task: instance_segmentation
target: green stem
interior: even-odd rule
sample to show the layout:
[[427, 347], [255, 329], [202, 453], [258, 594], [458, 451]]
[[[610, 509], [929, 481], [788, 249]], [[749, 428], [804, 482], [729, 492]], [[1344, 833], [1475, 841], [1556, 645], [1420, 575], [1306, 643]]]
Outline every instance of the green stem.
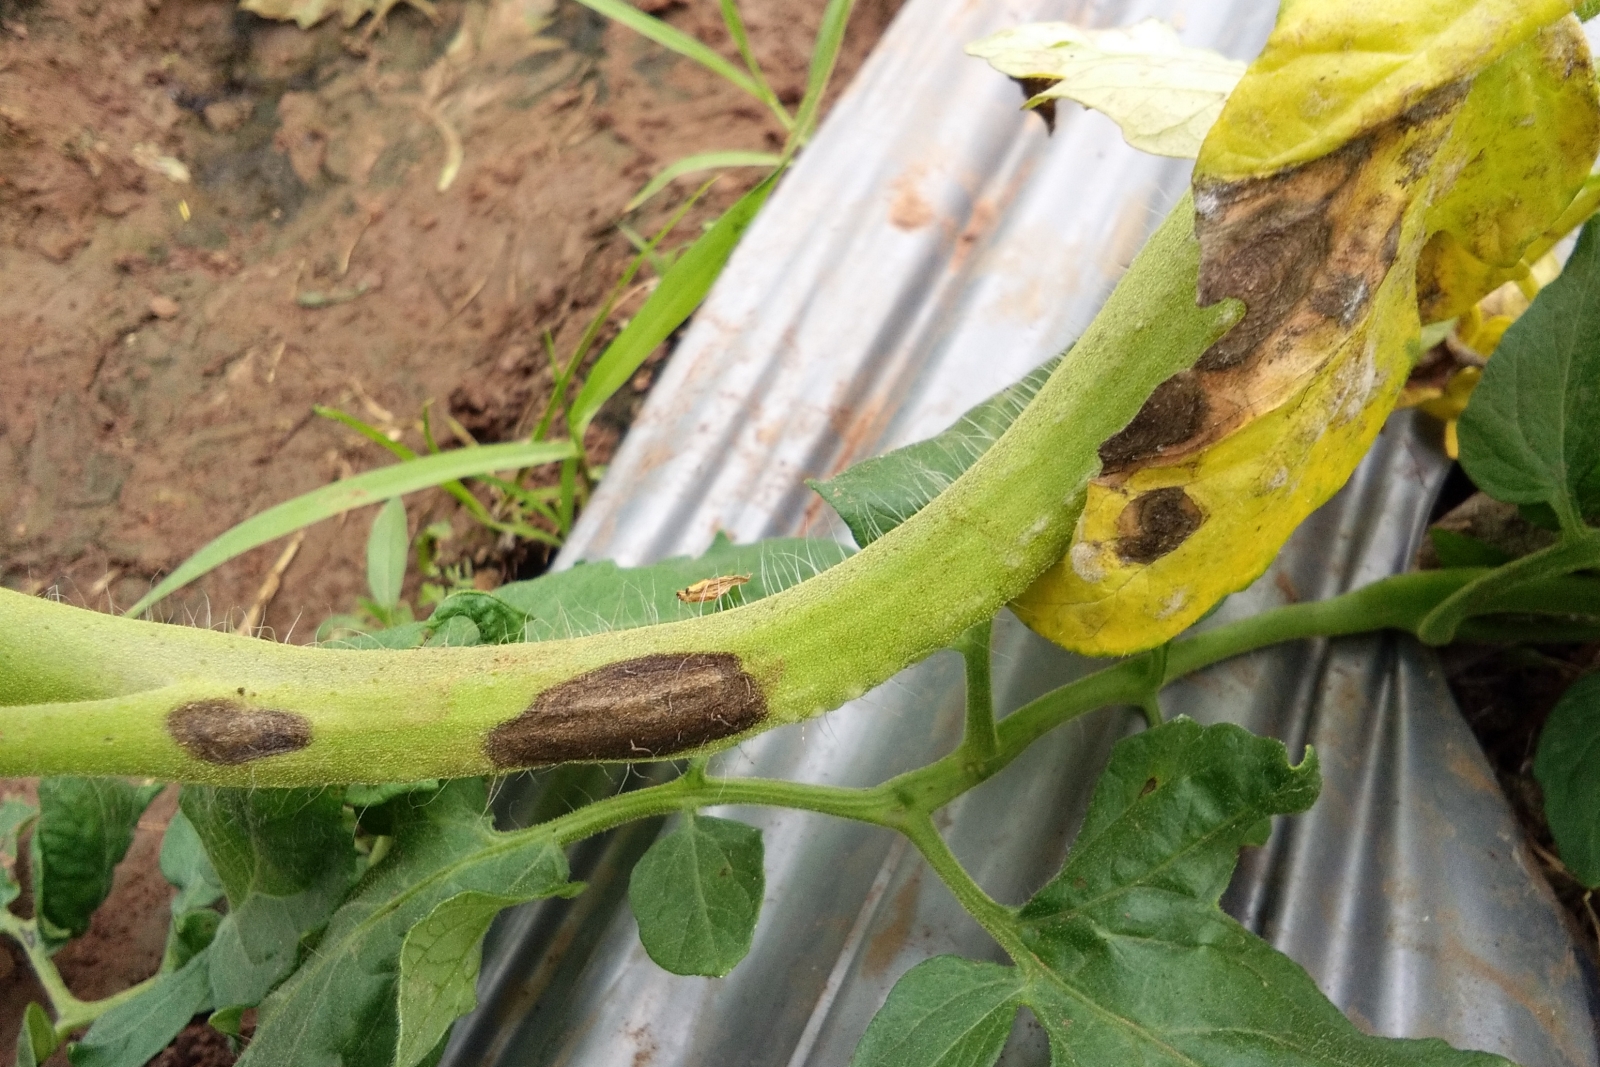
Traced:
[[55, 1016], [54, 1025], [58, 1039], [62, 1039], [72, 1032], [88, 1025], [107, 1011], [137, 996], [156, 981], [156, 977], [149, 978], [112, 996], [93, 1001], [82, 1001], [70, 992], [55, 965], [34, 921], [22, 919], [5, 908], [0, 908], [0, 932], [9, 936], [22, 948]]
[[963, 658], [965, 666], [966, 718], [962, 749], [969, 758], [980, 762], [991, 758], [999, 748], [994, 716], [991, 675], [992, 619], [975, 626], [966, 632], [956, 646]]
[[1487, 609], [1514, 590], [1532, 583], [1561, 577], [1575, 571], [1600, 566], [1600, 531], [1584, 531], [1565, 536], [1556, 544], [1490, 571], [1456, 591], [1428, 612], [1413, 630], [1421, 641], [1431, 645], [1444, 645], [1453, 640], [1461, 623], [1470, 617], [1487, 613]]
[[[635, 759], [627, 716], [607, 714], [605, 686], [592, 685], [594, 736], [545, 758], [541, 745], [563, 743], [539, 726], [508, 750], [490, 745], [495, 729], [537, 709], [537, 699], [557, 685], [648, 657], [713, 653], [730, 683], [758, 696], [735, 733], [716, 708], [681, 704], [683, 748], [663, 743], [651, 755], [661, 759], [727, 747], [755, 733], [818, 715], [866, 692], [994, 614], [1065, 553], [1102, 442], [1127, 424], [1159, 383], [1192, 363], [1240, 315], [1237, 303], [1195, 308], [1199, 259], [1186, 199], [1148, 242], [1100, 313], [1033, 401], [997, 442], [925, 509], [850, 559], [782, 593], [698, 619], [562, 641], [398, 652], [313, 649], [92, 613], [11, 592], [0, 592], [0, 775], [107, 774], [259, 787], [459, 777], [571, 759]], [[191, 740], [176, 726], [197, 709], [214, 722], [236, 719], [249, 736], [237, 754]], [[939, 575], [938, 595], [928, 595], [929, 575]]]
[[1020, 966], [1033, 957], [1017, 930], [1014, 910], [999, 903], [985, 893], [953, 854], [930, 818], [924, 814], [906, 817], [897, 827], [911, 842], [960, 904]]

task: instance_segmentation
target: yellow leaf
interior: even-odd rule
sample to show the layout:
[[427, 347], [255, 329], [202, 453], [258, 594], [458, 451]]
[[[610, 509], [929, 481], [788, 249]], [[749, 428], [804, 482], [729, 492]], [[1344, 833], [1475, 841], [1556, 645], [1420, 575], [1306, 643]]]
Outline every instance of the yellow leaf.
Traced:
[[[1266, 50], [1235, 89], [1201, 151], [1194, 181], [1202, 306], [1232, 296], [1247, 305], [1245, 317], [1187, 370], [1162, 383], [1128, 427], [1101, 445], [1102, 473], [1090, 484], [1070, 553], [1012, 605], [1029, 626], [1072, 650], [1100, 655], [1128, 654], [1167, 641], [1266, 569], [1294, 528], [1344, 484], [1393, 408], [1419, 355], [1418, 268], [1427, 247], [1436, 263], [1463, 275], [1459, 256], [1438, 257], [1428, 238], [1442, 226], [1471, 254], [1519, 264], [1525, 250], [1571, 202], [1594, 155], [1600, 120], [1586, 44], [1564, 5], [1535, 0], [1419, 0], [1401, 5], [1355, 0], [1294, 0], [1283, 12]], [[1474, 308], [1483, 279], [1446, 277], [1424, 273], [1433, 291], [1474, 292], [1463, 321], [1480, 341], [1494, 340], [1503, 325]], [[1457, 374], [1438, 395], [1410, 398], [1449, 417], [1470, 393], [1472, 375]]]
[[1265, 570], [1295, 527], [1342, 485], [1383, 424], [1417, 355], [1420, 328], [1415, 301], [1415, 264], [1423, 239], [1427, 201], [1418, 195], [1418, 176], [1449, 131], [1452, 108], [1421, 122], [1392, 120], [1350, 149], [1260, 182], [1196, 184], [1202, 303], [1233, 295], [1246, 300], [1247, 316], [1195, 364], [1160, 387], [1128, 428], [1102, 445], [1103, 472], [1091, 485], [1070, 553], [1013, 604], [1029, 627], [1075, 651], [1098, 655], [1126, 654], [1166, 641]]
[[988, 60], [995, 69], [1021, 82], [1031, 94], [1030, 107], [1055, 99], [1069, 99], [1104, 113], [1118, 123], [1127, 141], [1135, 148], [1160, 155], [1192, 159], [1223, 108], [1223, 102], [1245, 72], [1246, 65], [1208, 50], [1184, 47], [1171, 27], [1152, 18], [1125, 29], [1092, 30], [1061, 22], [1030, 24], [997, 33], [967, 46], [967, 53]]
[[1600, 148], [1600, 120], [1588, 48], [1580, 23], [1569, 16], [1542, 30], [1476, 77], [1444, 155], [1463, 161], [1446, 191], [1430, 207], [1428, 229], [1434, 232], [1422, 254], [1418, 283], [1422, 318], [1426, 323], [1458, 316], [1497, 287], [1524, 275], [1523, 253], [1558, 220], [1583, 185]]
[[1439, 106], [1436, 90], [1471, 78], [1550, 23], [1571, 12], [1571, 0], [1296, 0], [1285, 4], [1265, 48], [1227, 102], [1200, 155], [1199, 172], [1218, 178], [1241, 179], [1270, 173], [1325, 156], [1367, 132], [1424, 104]]

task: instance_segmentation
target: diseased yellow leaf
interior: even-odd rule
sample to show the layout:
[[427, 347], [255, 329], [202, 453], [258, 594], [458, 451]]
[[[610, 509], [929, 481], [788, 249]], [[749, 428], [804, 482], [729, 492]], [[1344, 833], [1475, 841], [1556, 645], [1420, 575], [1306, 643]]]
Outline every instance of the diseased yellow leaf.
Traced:
[[[1266, 51], [1235, 89], [1201, 151], [1194, 181], [1202, 306], [1231, 296], [1245, 302], [1246, 316], [1194, 364], [1158, 387], [1132, 422], [1101, 446], [1102, 472], [1091, 482], [1070, 553], [1012, 605], [1028, 625], [1068, 648], [1100, 656], [1130, 653], [1165, 642], [1264, 571], [1294, 528], [1345, 483], [1392, 409], [1420, 352], [1419, 262], [1430, 293], [1470, 293], [1461, 320], [1485, 343], [1499, 326], [1500, 309], [1475, 309], [1487, 278], [1461, 264], [1509, 261], [1523, 279], [1522, 256], [1572, 204], [1600, 144], [1600, 114], [1585, 40], [1561, 4], [1423, 0], [1381, 7], [1364, 0], [1298, 0], [1285, 9]], [[1447, 414], [1470, 391], [1471, 375], [1459, 375], [1420, 401]], [[1445, 252], [1428, 238], [1442, 226], [1457, 244]]]
[[1600, 150], [1600, 121], [1588, 48], [1580, 23], [1570, 15], [1541, 31], [1477, 76], [1444, 153], [1463, 163], [1430, 209], [1428, 227], [1433, 232], [1420, 262], [1418, 284], [1422, 318], [1426, 323], [1459, 316], [1492, 290], [1525, 274], [1522, 259], [1529, 246], [1555, 224], [1582, 187]]
[[1232, 183], [1197, 180], [1197, 233], [1202, 245], [1201, 303], [1235, 295], [1247, 303], [1247, 316], [1196, 363], [1160, 387], [1132, 423], [1102, 446], [1103, 473], [1091, 483], [1071, 551], [1012, 606], [1027, 625], [1074, 651], [1098, 655], [1126, 654], [1166, 641], [1264, 571], [1294, 528], [1342, 485], [1381, 427], [1417, 355], [1420, 327], [1415, 304], [1415, 264], [1424, 238], [1429, 162], [1448, 132], [1453, 108], [1440, 110], [1424, 122], [1393, 120], [1342, 152], [1262, 181]]
[[1570, 0], [1299, 0], [1285, 4], [1266, 46], [1226, 104], [1201, 153], [1198, 171], [1216, 178], [1240, 179], [1267, 174], [1321, 157], [1427, 101], [1438, 107], [1437, 89], [1467, 80], [1573, 9]]
[[1127, 141], [1135, 148], [1158, 155], [1193, 158], [1222, 109], [1223, 102], [1245, 72], [1246, 65], [1211, 51], [1184, 46], [1169, 25], [1150, 18], [1128, 28], [1093, 30], [1062, 22], [1031, 24], [1003, 31], [968, 45], [967, 53], [987, 60], [994, 68], [1022, 83], [1033, 107], [1057, 99], [1069, 99], [1104, 113], [1118, 123]]

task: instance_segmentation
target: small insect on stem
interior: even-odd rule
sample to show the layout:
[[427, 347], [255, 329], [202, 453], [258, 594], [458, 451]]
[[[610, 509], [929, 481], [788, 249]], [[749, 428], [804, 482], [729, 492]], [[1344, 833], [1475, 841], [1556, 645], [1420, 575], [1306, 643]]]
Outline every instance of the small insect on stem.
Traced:
[[736, 588], [749, 582], [751, 575], [726, 575], [700, 580], [683, 589], [676, 592], [677, 599], [685, 603], [704, 603], [716, 601]]

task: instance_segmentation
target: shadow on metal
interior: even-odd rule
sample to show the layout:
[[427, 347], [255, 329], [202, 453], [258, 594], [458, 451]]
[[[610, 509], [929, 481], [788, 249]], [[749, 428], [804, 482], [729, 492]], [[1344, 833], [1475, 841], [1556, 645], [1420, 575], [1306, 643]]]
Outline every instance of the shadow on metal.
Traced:
[[[801, 481], [941, 430], [976, 399], [1020, 377], [1076, 336], [1188, 178], [1187, 165], [1133, 153], [1104, 118], [1064, 105], [1055, 138], [1018, 109], [1018, 91], [960, 52], [965, 42], [1012, 23], [1052, 17], [1109, 26], [1152, 15], [1177, 19], [1186, 41], [1248, 59], [1266, 37], [1277, 5], [1256, 0], [1085, 2], [911, 0], [742, 244], [661, 378], [562, 558], [612, 558], [628, 564], [702, 550], [719, 528], [740, 541], [793, 532], [843, 533]], [[1266, 848], [1248, 851], [1224, 902], [1230, 912], [1295, 958], [1357, 1023], [1376, 1034], [1430, 1036], [1501, 1053], [1531, 1067], [1600, 1067], [1591, 984], [1488, 766], [1454, 706], [1432, 655], [1407, 640], [1382, 636], [1277, 647], [1215, 667], [1166, 690], [1166, 712], [1241, 724], [1321, 753], [1325, 790], [1311, 814], [1280, 822]], [[625, 903], [626, 875], [660, 825], [630, 827], [574, 850], [574, 875], [591, 883], [585, 895], [508, 912], [487, 945], [478, 1011], [454, 1030], [444, 1063], [501, 1067], [821, 1067], [842, 1064], [899, 974], [940, 951], [998, 959], [997, 949], [894, 834], [799, 812], [738, 810], [765, 833], [768, 892], [752, 952], [727, 980], [671, 977], [644, 956]], [[1271, 571], [1214, 617], [1232, 619], [1292, 599], [1319, 599], [1407, 568], [1447, 465], [1418, 421], [1397, 417], [1349, 485], [1298, 532]], [[1131, 714], [1113, 708], [1071, 723], [941, 814], [951, 847], [999, 900], [1019, 902], [1058, 868], [1112, 744], [1134, 727]], [[827, 717], [763, 735], [718, 759], [718, 771], [865, 786], [938, 757], [960, 738], [960, 661], [944, 652]], [[1002, 615], [996, 634], [996, 695], [1006, 710], [1091, 669]], [[565, 771], [511, 780], [497, 802], [506, 819], [524, 822], [626, 784], [619, 773]], [[1048, 1049], [1025, 1011], [1002, 1063], [1044, 1064]]]

